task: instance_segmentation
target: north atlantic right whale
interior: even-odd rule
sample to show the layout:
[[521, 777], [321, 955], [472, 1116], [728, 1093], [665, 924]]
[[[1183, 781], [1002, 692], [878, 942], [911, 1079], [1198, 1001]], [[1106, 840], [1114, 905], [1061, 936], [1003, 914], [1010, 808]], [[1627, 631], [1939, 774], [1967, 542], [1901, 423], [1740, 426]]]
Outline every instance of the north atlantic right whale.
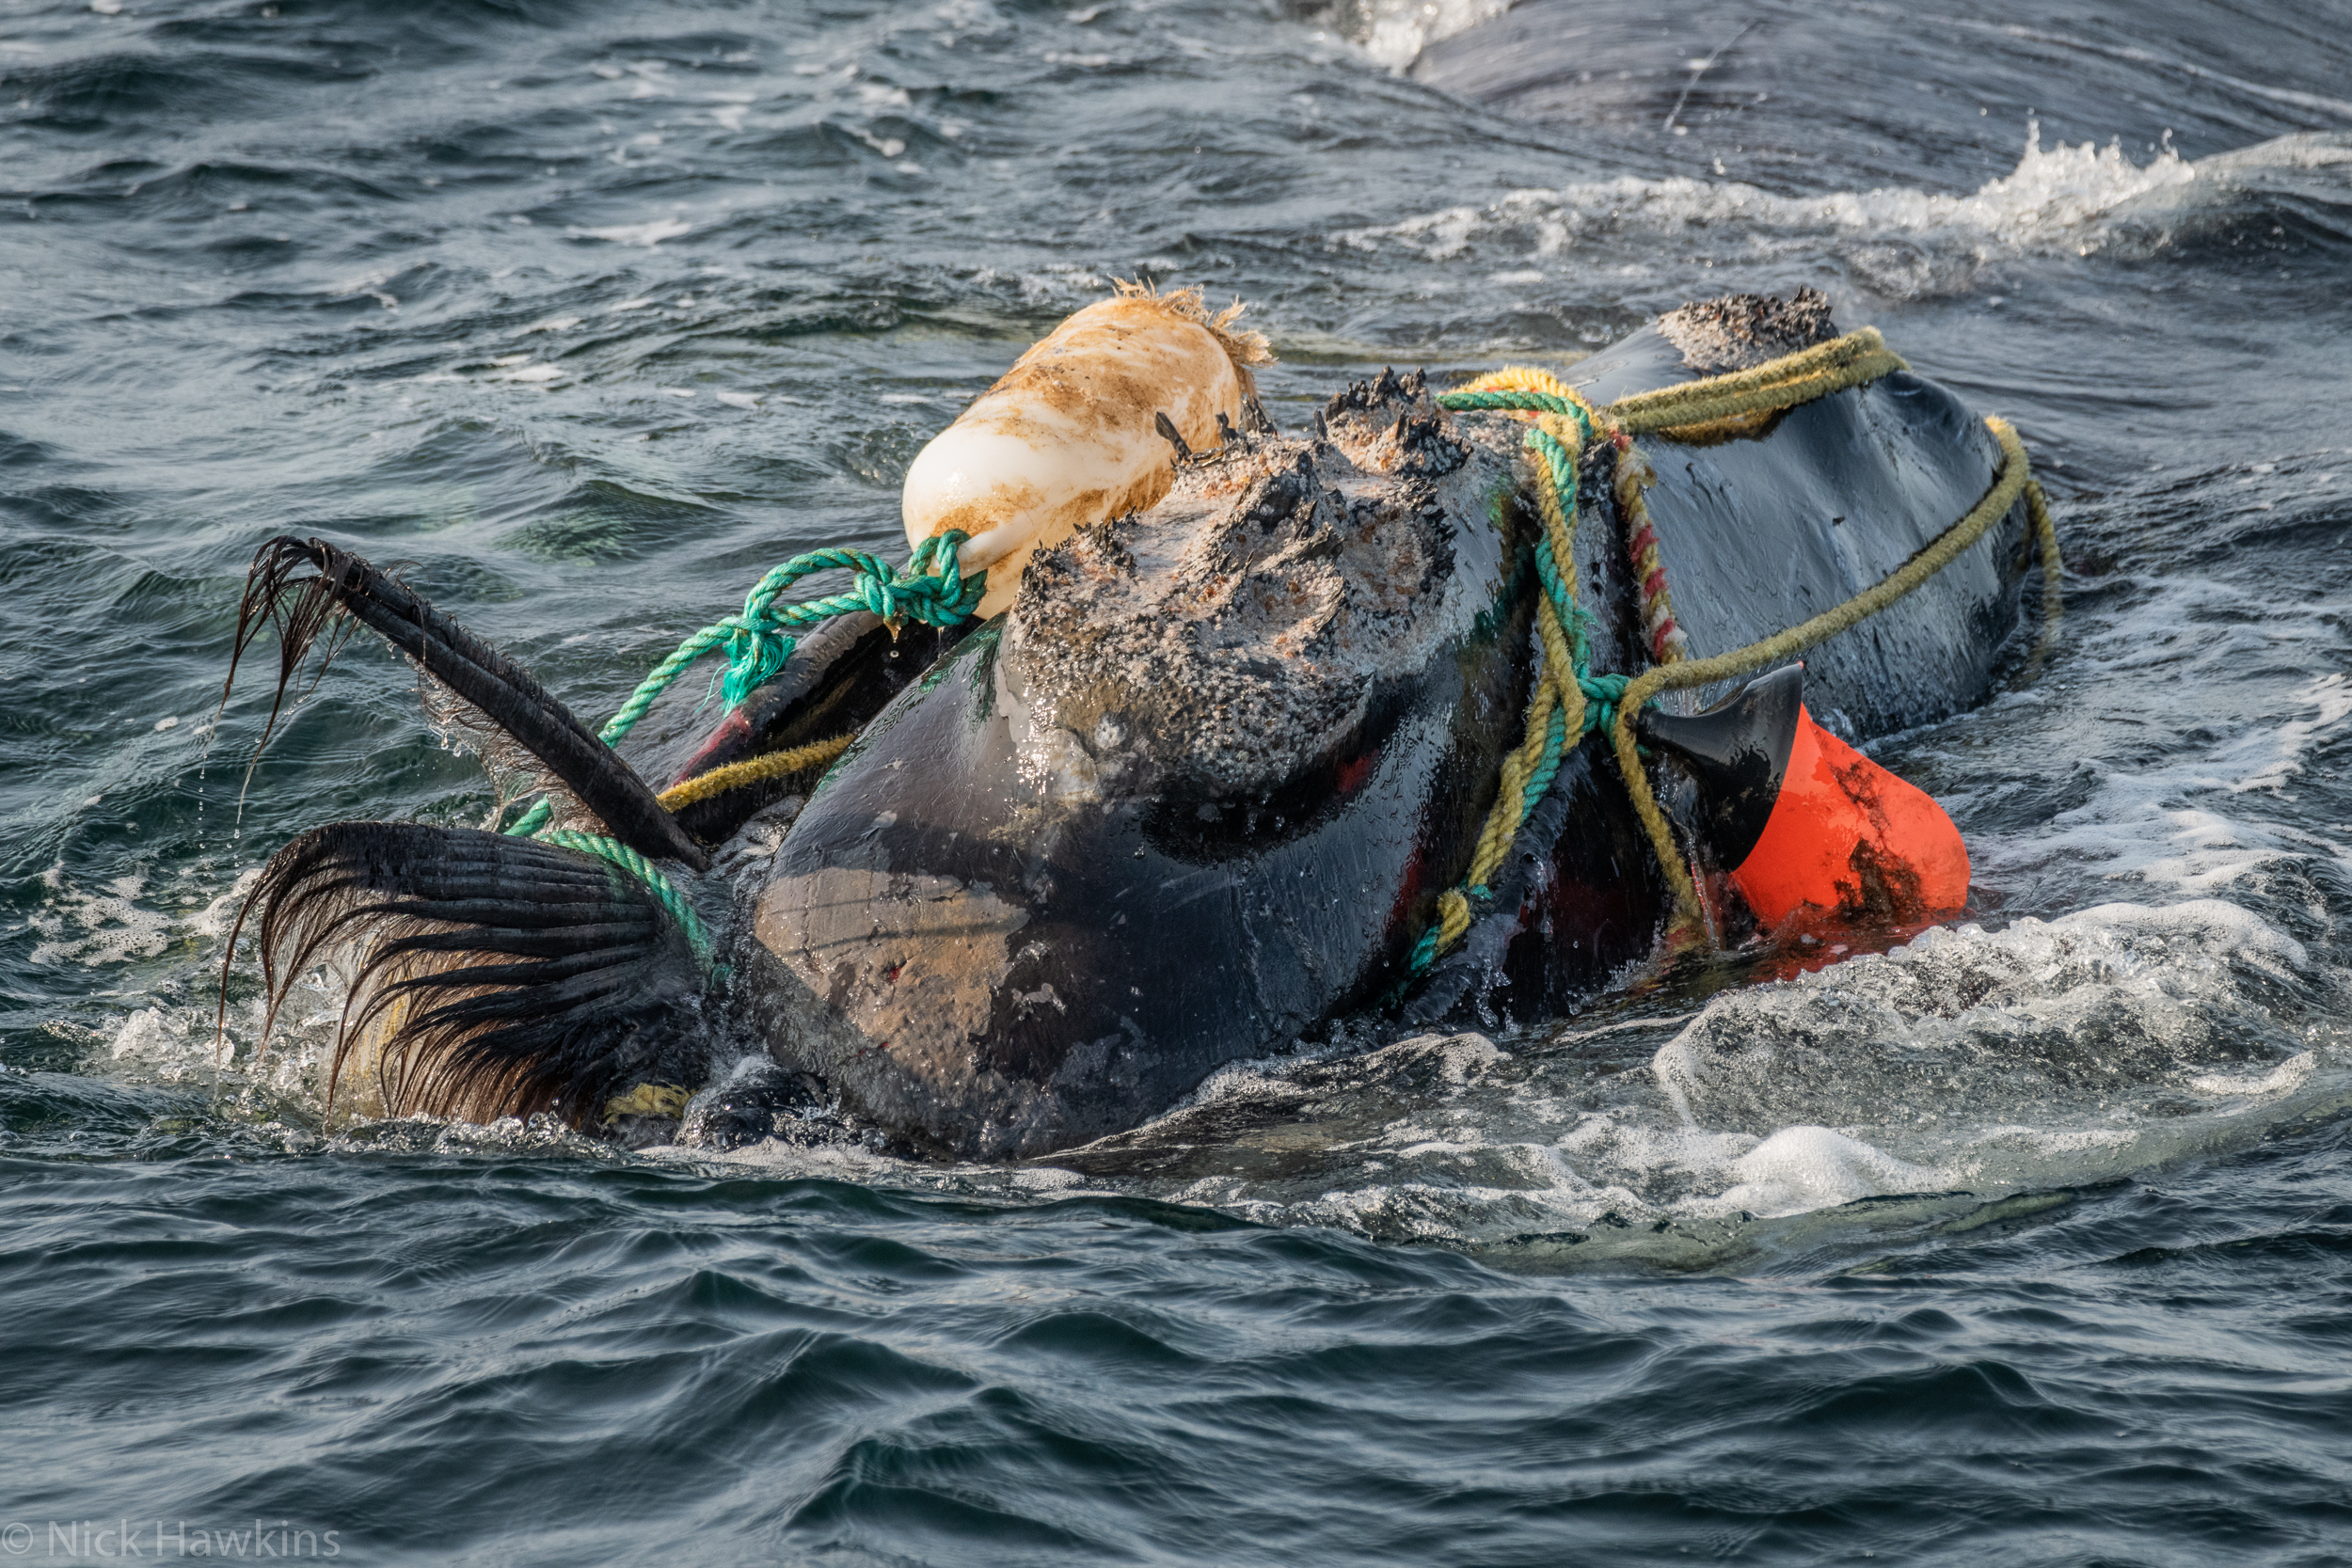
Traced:
[[[1031, 548], [1003, 613], [923, 634], [914, 658], [879, 625], [847, 620], [809, 642], [706, 743], [631, 741], [588, 764], [542, 752], [571, 820], [644, 835], [634, 853], [717, 866], [695, 893], [697, 945], [637, 878], [557, 844], [399, 824], [337, 824], [281, 850], [254, 896], [273, 986], [330, 951], [355, 950], [360, 985], [341, 1052], [389, 1108], [492, 1115], [552, 1108], [590, 1124], [641, 1085], [763, 1082], [824, 1096], [917, 1151], [982, 1160], [1039, 1155], [1135, 1126], [1225, 1062], [1267, 1053], [1354, 1015], [1554, 1017], [1654, 950], [1672, 892], [1599, 735], [1571, 749], [1466, 941], [1425, 974], [1411, 960], [1442, 893], [1460, 879], [1523, 721], [1533, 673], [1533, 517], [1519, 470], [1522, 425], [1503, 413], [1447, 413], [1420, 376], [1383, 375], [1337, 395], [1300, 435], [1273, 433], [1247, 388], [1243, 420], [1204, 404], [1189, 434], [1171, 427], [1165, 495]], [[1728, 650], [1803, 620], [1884, 578], [1989, 494], [2003, 454], [1980, 420], [1936, 383], [1899, 372], [1731, 428], [1645, 438], [1657, 553], [1692, 653]], [[2017, 618], [2026, 522], [2022, 503], [1916, 594], [1806, 655], [1804, 701], [1851, 739], [1924, 722], [1982, 699]], [[320, 542], [280, 541], [258, 604], [349, 608], [506, 729], [554, 732], [553, 698], [361, 562]], [[1835, 338], [1825, 301], [1807, 293], [1788, 303], [1740, 296], [1678, 310], [1568, 372], [1594, 403], [1758, 364]], [[1703, 863], [1709, 748], [1786, 766], [1798, 675], [1759, 681], [1715, 713], [1645, 721], [1661, 781]], [[1613, 490], [1596, 447], [1572, 561], [1595, 672], [1635, 673], [1652, 657]], [[819, 715], [858, 734], [813, 781], [787, 778], [668, 814], [636, 775], [803, 745]], [[531, 887], [554, 879], [560, 904], [531, 908]]]

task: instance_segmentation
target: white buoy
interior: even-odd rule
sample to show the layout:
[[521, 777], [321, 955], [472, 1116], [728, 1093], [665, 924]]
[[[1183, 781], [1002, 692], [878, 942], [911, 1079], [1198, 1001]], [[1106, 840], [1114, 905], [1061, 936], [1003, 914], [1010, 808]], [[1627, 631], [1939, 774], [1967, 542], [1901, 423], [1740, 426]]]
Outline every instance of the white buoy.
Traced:
[[977, 612], [994, 616], [1009, 603], [1033, 549], [1059, 542], [1080, 526], [1151, 506], [1172, 483], [1171, 448], [1155, 425], [1163, 413], [1190, 448], [1206, 451], [1220, 443], [1219, 414], [1238, 429], [1256, 392], [1248, 366], [1271, 361], [1263, 335], [1232, 327], [1240, 305], [1212, 315], [1196, 288], [1160, 294], [1141, 286], [1121, 284], [1119, 295], [1079, 310], [1020, 357], [1009, 371], [916, 456], [901, 493], [903, 516], [910, 545], [954, 528], [971, 536], [959, 554], [963, 568], [989, 567], [989, 588]]

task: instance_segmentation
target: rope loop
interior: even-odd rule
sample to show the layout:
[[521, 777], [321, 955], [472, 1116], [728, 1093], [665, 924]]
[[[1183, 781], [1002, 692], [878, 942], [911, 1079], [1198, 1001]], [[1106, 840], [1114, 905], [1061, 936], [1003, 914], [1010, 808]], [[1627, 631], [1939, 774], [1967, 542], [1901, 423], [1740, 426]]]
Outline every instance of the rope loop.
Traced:
[[[695, 631], [645, 676], [596, 735], [604, 745], [617, 745], [692, 661], [715, 648], [727, 650], [727, 672], [719, 689], [730, 713], [778, 673], [792, 657], [800, 628], [865, 608], [897, 630], [907, 621], [951, 626], [976, 610], [989, 585], [986, 570], [964, 577], [955, 555], [969, 536], [952, 529], [922, 541], [900, 572], [865, 550], [809, 550], [763, 576], [743, 597], [743, 611]], [[850, 589], [776, 610], [776, 597], [804, 576], [840, 569], [850, 571]]]
[[[968, 535], [954, 531], [924, 539], [915, 548], [903, 571], [896, 571], [872, 554], [846, 547], [801, 554], [766, 574], [747, 594], [742, 613], [718, 625], [728, 628], [724, 646], [729, 665], [721, 687], [727, 710], [739, 705], [754, 690], [782, 671], [796, 645], [796, 629], [841, 613], [863, 609], [887, 623], [894, 633], [909, 619], [938, 626], [953, 626], [971, 611], [985, 590], [985, 572], [965, 578], [959, 570], [957, 552]], [[848, 569], [853, 576], [842, 593], [775, 609], [776, 597], [805, 577], [828, 569]]]
[[[1888, 578], [1831, 610], [1759, 642], [1713, 658], [1694, 660], [1674, 615], [1655, 529], [1642, 494], [1655, 477], [1630, 438], [1636, 434], [1703, 435], [1732, 420], [1753, 420], [1910, 369], [1872, 327], [1863, 329], [1748, 370], [1671, 386], [1597, 407], [1549, 372], [1531, 368], [1506, 368], [1436, 398], [1447, 410], [1501, 412], [1527, 419], [1532, 491], [1544, 527], [1534, 556], [1542, 591], [1535, 619], [1541, 656], [1520, 746], [1502, 759], [1497, 795], [1461, 883], [1439, 895], [1436, 919], [1409, 950], [1408, 977], [1419, 978], [1470, 929], [1471, 899], [1484, 900], [1522, 824], [1549, 790], [1568, 750], [1595, 732], [1607, 735], [1629, 796], [1674, 896], [1677, 922], [1695, 930], [1703, 922], [1695, 889], [1642, 765], [1633, 727], [1637, 714], [1664, 692], [1751, 673], [1853, 626], [1908, 594], [1962, 554], [2024, 498], [2042, 553], [2044, 648], [2056, 625], [2060, 565], [2054, 527], [2015, 432], [2002, 420], [1986, 420], [2004, 454], [1993, 486], [1977, 505]], [[1655, 663], [1640, 675], [1592, 673], [1586, 613], [1576, 604], [1574, 542], [1580, 461], [1600, 442], [1617, 451], [1613, 488], [1643, 610], [1643, 634]]]
[[[723, 650], [728, 662], [720, 689], [729, 712], [784, 669], [796, 646], [798, 630], [836, 615], [865, 609], [883, 620], [895, 634], [908, 619], [941, 627], [952, 627], [973, 612], [986, 591], [986, 571], [962, 574], [958, 554], [968, 534], [949, 530], [921, 541], [900, 571], [862, 549], [832, 548], [800, 554], [766, 573], [746, 594], [743, 610], [692, 633], [644, 679], [598, 734], [604, 744], [615, 747], [686, 668], [708, 652]], [[609, 837], [548, 827], [553, 804], [542, 797], [507, 832], [596, 855], [639, 878], [680, 924], [706, 967], [711, 963], [711, 942], [692, 909], [665, 874], [640, 853]], [[777, 607], [777, 598], [804, 577], [832, 569], [848, 569], [853, 578], [842, 593]], [[847, 746], [847, 736], [784, 754], [795, 770], [830, 760]], [[728, 784], [778, 775], [768, 758], [729, 770]], [[665, 808], [676, 809], [716, 789], [696, 793], [673, 791], [661, 798]]]
[[[958, 552], [969, 535], [951, 530], [919, 543], [903, 569], [896, 570], [869, 552], [832, 547], [797, 556], [767, 572], [746, 595], [743, 610], [694, 632], [648, 674], [602, 729], [599, 738], [615, 746], [687, 667], [712, 649], [723, 649], [728, 661], [720, 692], [729, 712], [783, 670], [796, 645], [798, 631], [836, 615], [862, 610], [874, 613], [896, 630], [910, 619], [944, 628], [958, 624], [976, 609], [986, 589], [986, 571], [961, 574]], [[815, 572], [849, 569], [852, 582], [841, 593], [777, 607], [782, 593]]]

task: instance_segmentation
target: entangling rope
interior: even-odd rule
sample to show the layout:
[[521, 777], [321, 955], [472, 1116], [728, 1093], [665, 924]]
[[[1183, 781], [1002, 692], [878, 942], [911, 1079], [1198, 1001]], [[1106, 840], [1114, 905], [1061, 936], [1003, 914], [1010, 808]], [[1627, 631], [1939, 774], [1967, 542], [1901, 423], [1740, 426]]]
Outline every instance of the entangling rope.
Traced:
[[597, 857], [637, 877], [682, 927], [696, 956], [707, 969], [712, 963], [713, 948], [708, 934], [688, 899], [658, 866], [635, 849], [612, 837], [561, 829], [547, 829], [531, 835], [540, 841]]
[[[1698, 441], [1756, 432], [1772, 415], [1909, 368], [1870, 327], [1742, 372], [1684, 383], [1596, 406], [1546, 371], [1505, 369], [1437, 399], [1447, 409], [1528, 415], [1534, 487], [1544, 531], [1534, 552], [1540, 586], [1535, 626], [1543, 654], [1520, 744], [1503, 758], [1498, 794], [1461, 882], [1439, 895], [1438, 919], [1412, 949], [1409, 973], [1417, 978], [1463, 936], [1528, 816], [1548, 793], [1569, 749], [1596, 731], [1607, 733], [1629, 796], [1674, 895], [1678, 921], [1699, 922], [1697, 895], [1642, 766], [1632, 726], [1640, 710], [1664, 692], [1748, 674], [1844, 631], [1912, 593], [1979, 540], [2023, 496], [2041, 548], [2045, 647], [2058, 618], [2060, 560], [2053, 523], [2016, 432], [2000, 419], [1986, 420], [2004, 453], [2000, 474], [1977, 506], [1883, 580], [1818, 617], [1732, 653], [1693, 660], [1677, 619], [1644, 492], [1656, 477], [1632, 441], [1639, 434]], [[830, 549], [800, 555], [767, 573], [747, 595], [743, 611], [695, 631], [644, 678], [599, 733], [615, 746], [690, 664], [722, 647], [729, 660], [720, 689], [729, 711], [787, 665], [799, 629], [850, 610], [868, 610], [895, 628], [909, 618], [947, 628], [970, 615], [986, 591], [986, 572], [961, 574], [957, 552], [968, 536], [953, 530], [923, 541], [898, 571], [862, 550]], [[1592, 673], [1585, 614], [1576, 603], [1574, 543], [1581, 460], [1602, 443], [1615, 451], [1612, 487], [1643, 610], [1643, 637], [1654, 664], [1640, 675]], [[638, 877], [678, 921], [707, 966], [711, 941], [689, 902], [656, 864], [612, 837], [548, 828], [552, 807], [544, 798], [507, 831], [597, 856]], [[661, 792], [658, 802], [673, 811], [731, 790], [832, 762], [855, 739], [847, 735], [713, 769]], [[845, 591], [777, 609], [781, 592], [815, 572], [844, 567], [854, 575]]]
[[[792, 631], [852, 610], [869, 610], [895, 628], [910, 618], [942, 628], [957, 625], [976, 609], [986, 589], [986, 572], [960, 576], [957, 552], [969, 536], [953, 530], [922, 540], [899, 572], [870, 554], [853, 549], [826, 549], [800, 555], [770, 571], [749, 591], [742, 614], [727, 617], [694, 633], [649, 673], [603, 728], [599, 736], [608, 746], [618, 743], [685, 668], [712, 649], [724, 645], [729, 661], [721, 690], [728, 711], [783, 669], [797, 642]], [[780, 592], [815, 572], [847, 567], [854, 576], [844, 592], [778, 609], [773, 604]]]
[[763, 781], [789, 776], [834, 760], [856, 738], [853, 732], [823, 740], [710, 769], [663, 790], [656, 799], [664, 809], [674, 812], [691, 804]]
[[[894, 569], [875, 556], [854, 549], [826, 549], [799, 555], [763, 575], [746, 597], [743, 610], [695, 631], [644, 678], [598, 733], [606, 746], [616, 746], [684, 671], [706, 654], [723, 648], [728, 661], [720, 689], [728, 712], [784, 668], [796, 645], [797, 631], [839, 614], [868, 610], [896, 630], [909, 618], [945, 629], [970, 616], [986, 591], [986, 571], [962, 574], [957, 553], [969, 535], [952, 529], [920, 542], [902, 569]], [[505, 832], [532, 837], [601, 858], [637, 876], [679, 921], [706, 966], [711, 959], [710, 939], [687, 900], [663, 873], [645, 857], [611, 837], [547, 828], [553, 807], [544, 797]], [[710, 770], [664, 791], [657, 800], [668, 811], [762, 780], [782, 777], [833, 760], [854, 737], [844, 736]], [[778, 607], [775, 601], [785, 590], [816, 572], [844, 568], [852, 572], [851, 584], [840, 593]]]
[[[1737, 651], [1694, 660], [1674, 617], [1654, 526], [1642, 494], [1655, 477], [1631, 439], [1642, 433], [1690, 441], [1751, 432], [1770, 416], [1909, 368], [1870, 327], [1752, 369], [1637, 394], [1598, 408], [1547, 372], [1507, 369], [1437, 398], [1448, 410], [1504, 412], [1533, 417], [1526, 439], [1543, 531], [1534, 554], [1542, 588], [1535, 624], [1543, 655], [1520, 746], [1504, 758], [1499, 790], [1462, 881], [1439, 895], [1438, 916], [1409, 955], [1410, 975], [1419, 977], [1470, 929], [1473, 899], [1484, 901], [1522, 825], [1550, 785], [1568, 749], [1595, 731], [1606, 732], [1636, 812], [1675, 897], [1677, 920], [1695, 927], [1701, 918], [1696, 892], [1642, 766], [1633, 729], [1639, 711], [1666, 690], [1705, 685], [1761, 670], [1856, 625], [1912, 593], [1972, 546], [2024, 496], [2041, 548], [2045, 642], [2058, 619], [2060, 562], [2054, 526], [2020, 440], [2006, 420], [1986, 420], [2004, 455], [1993, 485], [1974, 508], [1884, 579], [1820, 615]], [[1599, 441], [1616, 450], [1613, 488], [1643, 603], [1645, 640], [1655, 663], [1638, 676], [1593, 675], [1583, 613], [1574, 601], [1574, 539], [1579, 462]]]

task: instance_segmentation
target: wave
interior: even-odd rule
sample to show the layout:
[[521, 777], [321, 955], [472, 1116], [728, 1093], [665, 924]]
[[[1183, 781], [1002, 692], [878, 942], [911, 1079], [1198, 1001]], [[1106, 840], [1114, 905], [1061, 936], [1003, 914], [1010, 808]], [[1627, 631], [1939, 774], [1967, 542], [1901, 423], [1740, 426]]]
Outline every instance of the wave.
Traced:
[[1950, 1225], [2023, 1196], [2101, 1184], [2186, 1155], [2243, 1147], [2290, 1120], [2352, 1104], [2352, 1036], [2332, 1021], [2348, 980], [2255, 913], [2212, 898], [2166, 907], [2117, 903], [1995, 931], [1967, 923], [1785, 980], [1720, 993], [1692, 1016], [1634, 1020], [1534, 1039], [1422, 1036], [1364, 1055], [1263, 1061], [1229, 1068], [1153, 1128], [1132, 1137], [1124, 1160], [1084, 1149], [1057, 1160], [1073, 1173], [1059, 1194], [1127, 1186], [1123, 1173], [1184, 1165], [1183, 1150], [1213, 1149], [1215, 1174], [1146, 1182], [1153, 1196], [1222, 1208], [1265, 1224], [1334, 1226], [1385, 1241], [1422, 1242], [1597, 1263], [1722, 1267], [1770, 1244], [1775, 1222], [1863, 1203], [1841, 1223], [1849, 1240], [1923, 1220]]
[[1558, 187], [1518, 189], [1486, 206], [1457, 206], [1333, 234], [1333, 244], [1363, 251], [1410, 251], [1432, 262], [1493, 268], [1496, 282], [1537, 282], [1549, 268], [1623, 262], [1613, 270], [1652, 266], [1658, 241], [1679, 241], [1737, 261], [1768, 260], [1829, 245], [1878, 291], [1903, 299], [1963, 292], [1987, 261], [2025, 255], [2142, 254], [2196, 239], [2205, 230], [2290, 202], [2320, 214], [2320, 227], [2352, 237], [2352, 133], [2301, 133], [2191, 162], [2166, 145], [2146, 164], [2136, 164], [2118, 143], [2042, 146], [2039, 123], [2029, 123], [2026, 145], [2014, 170], [1963, 196], [1896, 187], [1788, 196], [1738, 181], [1627, 176]]
[[1337, 0], [1333, 5], [1301, 8], [1306, 17], [1360, 46], [1375, 61], [1401, 74], [1425, 47], [1501, 15], [1512, 8], [1513, 0]]

